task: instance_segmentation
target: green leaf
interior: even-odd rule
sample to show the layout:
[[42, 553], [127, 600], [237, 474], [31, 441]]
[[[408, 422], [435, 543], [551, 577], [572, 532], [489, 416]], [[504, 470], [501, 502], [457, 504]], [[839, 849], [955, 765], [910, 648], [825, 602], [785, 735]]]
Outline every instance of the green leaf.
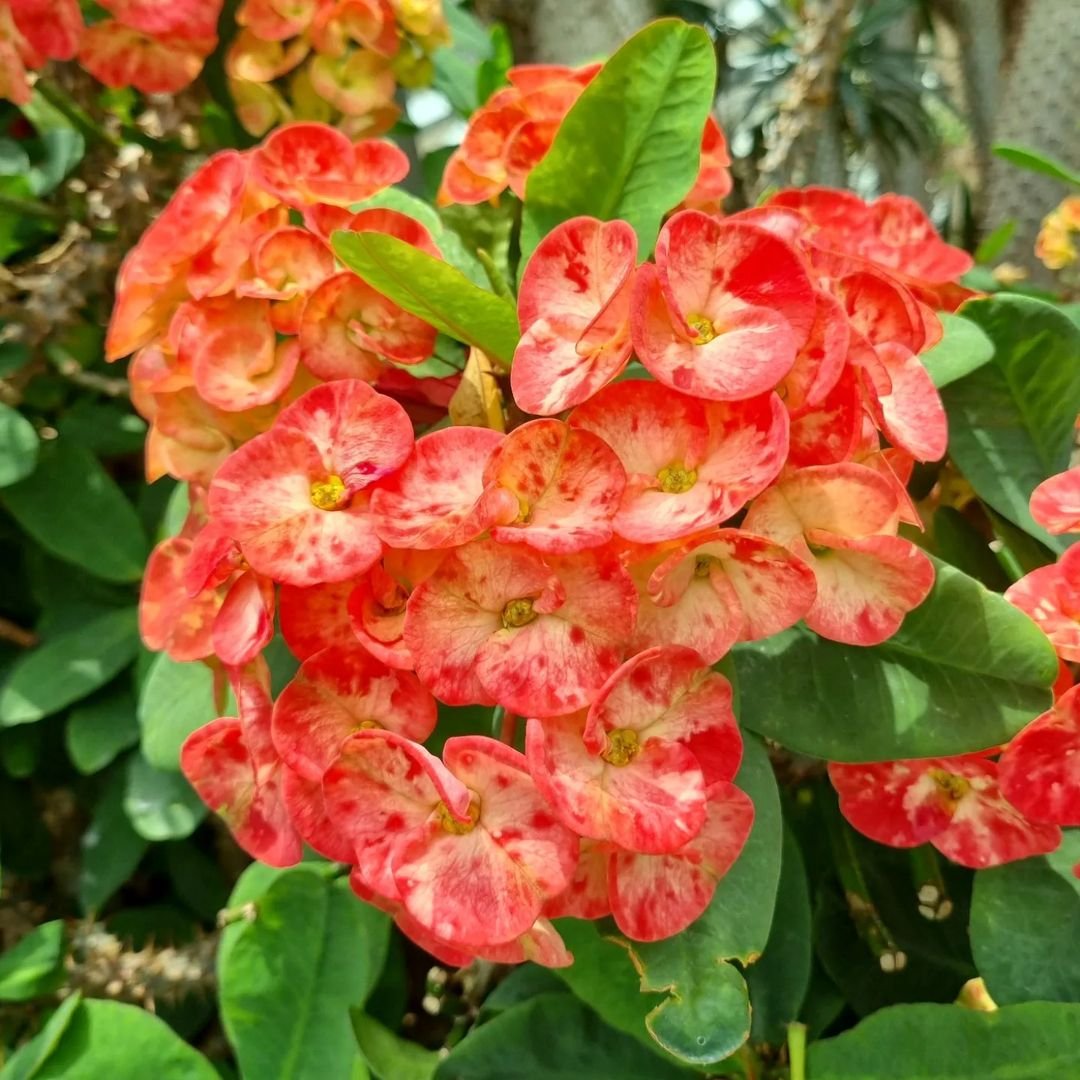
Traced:
[[56, 1048], [82, 1003], [81, 994], [76, 991], [58, 1006], [35, 1037], [18, 1049], [0, 1070], [0, 1080], [31, 1080], [38, 1075], [43, 1064]]
[[39, 438], [32, 424], [15, 409], [0, 403], [0, 487], [6, 487], [23, 479], [32, 473], [37, 463], [39, 446]]
[[973, 1011], [957, 1005], [914, 1004], [893, 1006], [875, 1013], [844, 1034], [810, 1045], [808, 1076], [815, 1080], [1048, 1080], [1080, 1075], [1080, 1005], [1036, 1003], [1004, 1007], [992, 1012]]
[[123, 801], [124, 809], [136, 833], [148, 841], [181, 839], [190, 835], [206, 815], [207, 810], [205, 805], [182, 774], [155, 769], [140, 754], [133, 754], [129, 759], [127, 773], [127, 785]]
[[932, 549], [935, 554], [946, 562], [981, 582], [993, 591], [1002, 592], [1012, 583], [997, 555], [990, 547], [990, 540], [959, 511], [950, 506], [940, 506], [935, 509], [931, 523]]
[[941, 312], [940, 317], [943, 327], [943, 337], [939, 343], [919, 356], [939, 389], [969, 374], [990, 360], [994, 353], [994, 344], [976, 324], [960, 316]]
[[349, 1008], [362, 1006], [379, 976], [387, 946], [390, 919], [359, 901], [351, 892], [346, 881], [331, 882], [303, 865], [278, 876], [258, 901], [256, 919], [241, 926], [229, 949], [219, 960], [221, 1016], [230, 1042], [234, 1046], [242, 1075], [287, 1080], [310, 1077], [314, 1080], [349, 1080], [359, 1051], [350, 1021]]
[[707, 911], [681, 934], [656, 943], [627, 943], [641, 978], [641, 990], [666, 992], [669, 996], [650, 1013], [646, 1022], [650, 1033], [665, 1049], [684, 1061], [702, 1065], [723, 1060], [740, 1047], [750, 1033], [750, 1012], [746, 986], [740, 973], [728, 961], [735, 958], [745, 965], [758, 960], [769, 938], [780, 871], [782, 827], [776, 782], [765, 749], [757, 739], [745, 739], [744, 759], [735, 783], [752, 797], [756, 809], [753, 830], [737, 863], [720, 882]]
[[1051, 536], [1033, 521], [1028, 506], [1032, 490], [1044, 479], [1068, 467], [1076, 418], [1080, 408], [1080, 329], [1052, 305], [1027, 297], [1003, 295], [966, 304], [963, 315], [981, 328], [995, 346], [993, 360], [946, 388], [942, 396], [949, 416], [949, 454], [980, 497], [994, 509], [1060, 554], [1069, 545], [1069, 538]]
[[145, 853], [149, 843], [134, 831], [123, 806], [126, 778], [125, 769], [117, 769], [111, 776], [95, 808], [92, 819], [81, 840], [81, 858], [77, 889], [80, 906], [85, 913], [98, 912], [122, 884], [128, 880]]
[[158, 769], [179, 771], [179, 755], [184, 740], [194, 731], [219, 716], [215, 707], [212, 671], [199, 661], [186, 663], [174, 661], [165, 654], [159, 654], [154, 658], [139, 693], [137, 715], [141, 733], [141, 750], [148, 763]]
[[936, 581], [926, 602], [909, 614], [896, 635], [872, 649], [836, 643], [798, 627], [761, 642], [737, 647], [734, 654], [743, 697], [742, 723], [794, 751], [833, 761], [879, 761], [967, 753], [1003, 743], [1050, 704], [1049, 688], [1057, 677], [1057, 657], [1044, 634], [1025, 614], [960, 571], [935, 559]]
[[49, 552], [107, 581], [134, 582], [140, 578], [147, 554], [147, 544], [136, 511], [92, 453], [60, 437], [42, 445], [39, 463], [33, 475], [3, 490], [1, 499], [20, 526]]
[[139, 738], [135, 701], [130, 689], [124, 687], [109, 691], [72, 709], [67, 719], [65, 730], [65, 743], [68, 755], [78, 771], [85, 775], [96, 773], [108, 765], [123, 751], [136, 744]]
[[55, 1049], [32, 1075], [38, 1080], [142, 1080], [151, 1075], [158, 1080], [219, 1080], [217, 1072], [205, 1057], [188, 1044], [161, 1019], [136, 1006], [101, 1000], [84, 1000], [74, 1012]]
[[999, 226], [983, 239], [974, 252], [974, 258], [977, 264], [984, 265], [993, 263], [1009, 244], [1016, 230], [1016, 224], [1015, 220], [1009, 220]]
[[139, 648], [136, 608], [125, 608], [97, 614], [78, 627], [61, 632], [19, 658], [13, 666], [0, 692], [0, 725], [7, 726], [35, 722], [83, 698], [109, 681], [133, 660]]
[[679, 1066], [665, 1063], [652, 1052], [604, 1023], [593, 1011], [569, 994], [544, 994], [504, 1012], [471, 1031], [437, 1067], [435, 1080], [624, 1080], [685, 1080], [687, 1073]]
[[395, 237], [372, 232], [352, 233], [338, 231], [333, 234], [333, 248], [343, 263], [381, 293], [449, 336], [477, 347], [505, 364], [510, 364], [520, 334], [514, 305], [476, 285], [457, 269]]
[[793, 833], [785, 828], [783, 842], [781, 870], [772, 927], [761, 959], [747, 969], [746, 976], [752, 1008], [752, 1041], [781, 1045], [784, 1041], [787, 1024], [799, 1017], [809, 983], [812, 957], [811, 910], [808, 884], [801, 851]]
[[651, 23], [628, 40], [606, 63], [562, 121], [552, 147], [528, 178], [521, 236], [523, 261], [556, 225], [578, 215], [627, 220], [637, 232], [640, 259], [652, 250], [664, 214], [676, 206], [691, 189], [698, 173], [703, 128], [711, 106], [716, 78], [714, 47], [704, 29], [678, 20], [666, 19]]
[[992, 147], [994, 154], [1020, 168], [1053, 178], [1071, 186], [1080, 186], [1080, 174], [1056, 159], [1039, 151], [1013, 144], [998, 143]]
[[378, 1021], [359, 1010], [352, 1010], [353, 1027], [360, 1050], [373, 1076], [381, 1080], [432, 1080], [440, 1058], [439, 1053], [425, 1048], [390, 1031]]
[[975, 874], [970, 927], [974, 959], [992, 998], [1002, 1006], [1031, 1000], [1080, 1002], [1080, 956], [1075, 945], [1080, 938], [1080, 884], [1071, 869], [1080, 859], [1080, 830], [1067, 830], [1060, 848], [1051, 855], [1027, 859]]
[[0, 956], [0, 1001], [24, 1001], [55, 991], [64, 981], [63, 959], [65, 950], [65, 933], [63, 920], [55, 920], [38, 926]]

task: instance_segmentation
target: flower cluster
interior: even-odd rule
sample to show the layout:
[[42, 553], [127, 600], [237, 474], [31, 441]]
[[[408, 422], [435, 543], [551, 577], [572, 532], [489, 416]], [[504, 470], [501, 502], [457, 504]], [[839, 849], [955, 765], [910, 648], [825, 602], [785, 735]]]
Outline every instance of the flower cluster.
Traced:
[[[376, 383], [387, 360], [408, 364], [430, 353], [434, 331], [334, 265], [325, 241], [330, 229], [380, 228], [435, 254], [431, 239], [410, 217], [347, 207], [405, 171], [391, 147], [296, 124], [248, 155], [222, 154], [191, 180], [125, 264], [109, 341], [114, 356], [140, 349], [131, 367], [137, 398], [151, 400], [153, 469], [198, 479], [184, 530], [155, 548], [144, 582], [141, 631], [149, 647], [219, 666], [232, 684], [238, 711], [193, 733], [181, 754], [185, 775], [251, 854], [280, 866], [299, 859], [303, 843], [351, 867], [355, 892], [391, 913], [406, 934], [443, 960], [570, 962], [551, 917], [612, 918], [630, 939], [650, 941], [676, 933], [700, 915], [748, 838], [754, 805], [735, 783], [743, 749], [726, 678], [711, 669], [737, 642], [764, 638], [802, 622], [822, 636], [859, 646], [884, 642], [932, 587], [933, 565], [898, 529], [919, 520], [904, 488], [914, 461], [940, 459], [947, 443], [944, 410], [918, 355], [941, 336], [929, 301], [967, 261], [940, 240], [913, 203], [867, 208], [843, 237], [844, 194], [820, 192], [804, 206], [775, 203], [727, 217], [681, 208], [663, 226], [652, 260], [640, 264], [635, 231], [625, 222], [572, 218], [544, 237], [525, 267], [516, 304], [522, 334], [507, 378], [517, 411], [533, 416], [503, 430], [442, 424], [420, 435], [405, 409]], [[274, 702], [262, 654], [276, 623], [301, 667]], [[484, 733], [442, 738], [439, 714], [456, 706], [494, 709]], [[208, 421], [180, 439], [166, 413], [174, 395]], [[693, 198], [707, 203], [721, 167], [708, 161]]]
[[[438, 195], [439, 204], [475, 204], [495, 199], [508, 188], [519, 198], [524, 198], [527, 177], [549, 151], [562, 120], [603, 65], [596, 63], [574, 69], [552, 65], [521, 65], [507, 71], [509, 85], [496, 91], [472, 116], [461, 144], [448, 159]], [[726, 140], [720, 127], [710, 115], [704, 128], [698, 179], [682, 206], [715, 213], [732, 186]]]
[[261, 135], [275, 125], [292, 119], [335, 122], [352, 136], [380, 134], [393, 126], [399, 111], [393, 100], [397, 84], [420, 85], [429, 80], [431, 65], [427, 55], [450, 39], [439, 0], [243, 0], [236, 16], [240, 31], [229, 47], [226, 64], [230, 90], [241, 123], [252, 134]]
[[268, 428], [283, 406], [323, 380], [349, 377], [381, 382], [392, 392], [445, 405], [449, 394], [437, 380], [415, 379], [394, 365], [416, 364], [432, 354], [436, 331], [404, 311], [336, 263], [328, 238], [337, 227], [391, 233], [435, 256], [440, 253], [426, 229], [412, 218], [386, 208], [347, 209], [401, 179], [408, 169], [406, 156], [393, 143], [377, 140], [352, 141], [341, 132], [317, 123], [282, 127], [251, 152], [219, 152], [188, 179], [126, 259], [117, 281], [117, 297], [105, 347], [110, 360], [136, 353], [129, 369], [135, 406], [152, 423], [146, 451], [149, 479], [168, 474], [204, 485], [233, 448]]
[[1067, 197], [1043, 219], [1042, 226], [1036, 240], [1035, 254], [1050, 270], [1061, 270], [1075, 263], [1079, 257], [1075, 239], [1080, 232], [1080, 196], [1073, 195]]
[[77, 58], [82, 67], [108, 87], [132, 87], [145, 93], [173, 93], [192, 83], [217, 44], [217, 23], [224, 0], [189, 0], [183, 3], [161, 3], [156, 0], [98, 0], [108, 17], [85, 26], [78, 0], [0, 0], [0, 96], [24, 105], [31, 96], [25, 72], [42, 67], [47, 60], [69, 60]]

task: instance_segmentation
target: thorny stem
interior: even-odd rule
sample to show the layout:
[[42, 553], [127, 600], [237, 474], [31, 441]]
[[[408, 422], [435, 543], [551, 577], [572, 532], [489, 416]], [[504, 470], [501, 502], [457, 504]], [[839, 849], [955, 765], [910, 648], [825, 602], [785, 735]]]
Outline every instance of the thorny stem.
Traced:
[[11, 643], [21, 648], [32, 648], [37, 644], [39, 639], [35, 633], [20, 626], [6, 618], [0, 616], [0, 639]]
[[949, 896], [936, 851], [929, 845], [923, 845], [911, 850], [910, 855], [912, 874], [917, 894], [918, 908], [921, 915], [931, 921], [941, 921], [948, 918], [953, 912], [953, 904]]
[[902, 970], [906, 966], [907, 958], [896, 942], [891, 932], [881, 919], [871, 896], [852, 838], [852, 832], [840, 816], [837, 807], [830, 806], [825, 811], [834, 859], [849, 910], [859, 934], [878, 961], [883, 972], [890, 973]]
[[794, 1022], [788, 1025], [788, 1049], [790, 1076], [790, 1080], [806, 1080], [806, 1024]]

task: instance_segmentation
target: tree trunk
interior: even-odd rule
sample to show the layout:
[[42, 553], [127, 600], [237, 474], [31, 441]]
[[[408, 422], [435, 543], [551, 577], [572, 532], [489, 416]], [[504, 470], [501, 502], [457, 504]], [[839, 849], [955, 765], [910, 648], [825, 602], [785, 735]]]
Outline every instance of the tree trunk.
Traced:
[[503, 22], [510, 32], [516, 63], [553, 63], [576, 65], [592, 60], [605, 58], [638, 29], [658, 14], [659, 0], [486, 0], [477, 0], [476, 9], [482, 17]]
[[[1080, 51], [1080, 11], [1075, 0], [1029, 0], [1024, 9], [1013, 53], [1005, 71], [993, 133], [993, 141], [1020, 144], [1056, 157], [1075, 169], [1080, 166], [1080, 81], [1076, 76], [1076, 64]], [[1033, 247], [1043, 218], [1068, 192], [1067, 187], [1053, 179], [1022, 170], [994, 156], [989, 163], [984, 234], [1012, 219], [1017, 225], [1013, 240], [1003, 257], [1027, 267], [1036, 283], [1052, 281], [1052, 275], [1034, 258]], [[984, 4], [976, 3], [972, 5], [980, 12]]]

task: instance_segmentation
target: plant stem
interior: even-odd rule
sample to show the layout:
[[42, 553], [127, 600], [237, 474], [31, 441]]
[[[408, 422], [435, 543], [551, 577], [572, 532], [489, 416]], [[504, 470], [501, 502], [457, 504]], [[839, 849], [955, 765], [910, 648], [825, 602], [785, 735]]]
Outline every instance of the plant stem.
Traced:
[[501, 298], [514, 302], [513, 293], [509, 285], [497, 267], [490, 253], [481, 247], [476, 250], [477, 257], [484, 269], [494, 293]]
[[806, 1080], [806, 1024], [794, 1022], [788, 1025], [788, 1048], [790, 1080]]
[[953, 907], [943, 875], [936, 851], [929, 845], [923, 845], [911, 850], [910, 855], [913, 879], [916, 889], [919, 913], [931, 921], [941, 921], [952, 915]]
[[96, 143], [118, 149], [122, 142], [116, 137], [102, 128], [61, 89], [47, 80], [39, 78], [34, 87], [41, 97], [66, 118], [84, 137], [88, 143]]
[[57, 209], [45, 203], [35, 199], [25, 198], [0, 193], [0, 209], [9, 210], [18, 214], [50, 221], [60, 225], [67, 220], [66, 215]]

